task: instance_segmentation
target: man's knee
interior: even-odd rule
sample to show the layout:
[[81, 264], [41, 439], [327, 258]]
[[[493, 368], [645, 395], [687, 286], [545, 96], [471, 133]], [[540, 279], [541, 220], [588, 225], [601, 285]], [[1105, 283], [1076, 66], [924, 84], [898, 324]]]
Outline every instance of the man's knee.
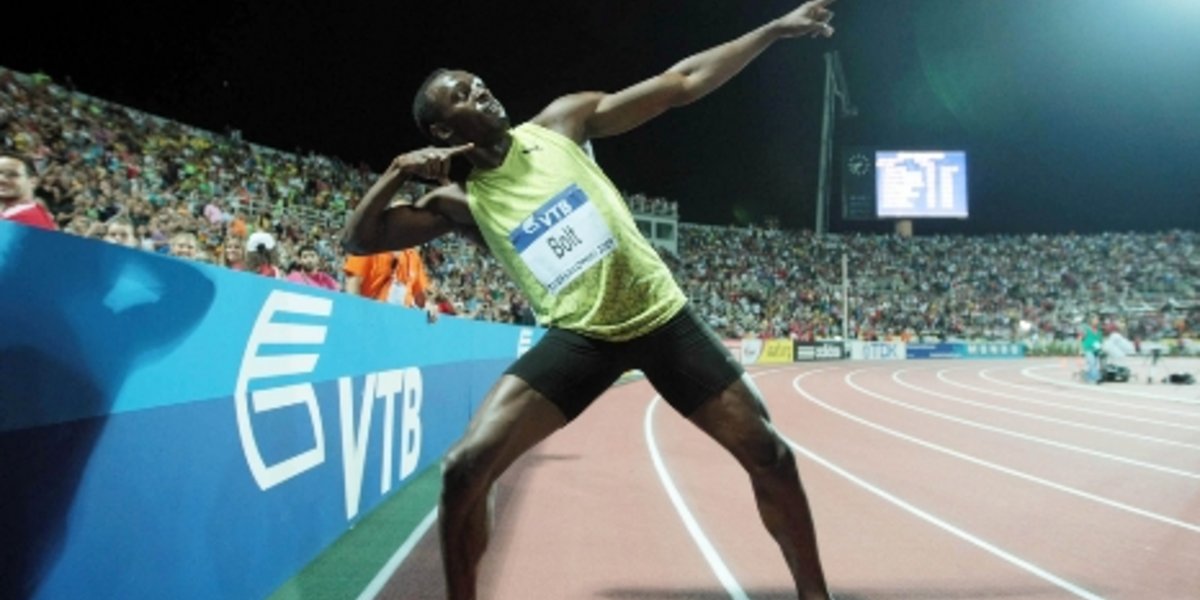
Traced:
[[462, 447], [452, 449], [442, 458], [442, 469], [443, 495], [453, 495], [470, 494], [473, 489], [487, 485], [487, 471], [478, 454]]
[[761, 439], [752, 440], [746, 444], [744, 464], [751, 476], [785, 474], [795, 471], [796, 463], [793, 451], [784, 441], [774, 434], [764, 434]]

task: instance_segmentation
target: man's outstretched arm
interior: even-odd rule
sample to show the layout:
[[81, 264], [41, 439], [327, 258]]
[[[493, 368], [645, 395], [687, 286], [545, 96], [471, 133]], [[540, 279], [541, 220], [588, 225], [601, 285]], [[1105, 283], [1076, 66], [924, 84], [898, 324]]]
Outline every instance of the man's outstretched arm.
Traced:
[[731, 41], [688, 57], [660, 74], [615, 93], [587, 92], [566, 96], [555, 101], [532, 120], [581, 143], [588, 139], [616, 135], [637, 127], [667, 110], [694, 102], [722, 86], [777, 40], [808, 35], [829, 37], [834, 32], [829, 22], [834, 13], [826, 8], [834, 0], [811, 0], [789, 13]]
[[390, 250], [397, 250], [418, 245], [456, 229], [457, 225], [450, 215], [427, 207], [429, 201], [391, 206], [392, 199], [405, 181], [414, 176], [429, 180], [445, 180], [448, 175], [451, 159], [472, 149], [472, 143], [448, 148], [424, 148], [398, 156], [362, 198], [349, 218], [342, 239], [342, 246], [353, 254], [365, 255]]

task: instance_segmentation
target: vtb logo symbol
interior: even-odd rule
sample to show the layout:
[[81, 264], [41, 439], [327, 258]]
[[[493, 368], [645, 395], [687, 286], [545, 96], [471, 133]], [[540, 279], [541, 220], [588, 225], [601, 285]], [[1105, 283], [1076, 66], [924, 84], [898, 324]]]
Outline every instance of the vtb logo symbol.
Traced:
[[[244, 353], [234, 393], [238, 429], [248, 466], [260, 489], [266, 490], [324, 462], [326, 455], [324, 433], [315, 391], [311, 383], [289, 384], [248, 392], [251, 380], [290, 377], [313, 373], [320, 355], [310, 352], [281, 353], [281, 347], [318, 346], [325, 342], [327, 327], [323, 325], [280, 322], [274, 319], [278, 315], [301, 315], [311, 321], [313, 317], [329, 318], [334, 303], [329, 299], [275, 290], [268, 297], [258, 315]], [[271, 465], [266, 464], [253, 432], [251, 416], [294, 406], [302, 406], [307, 409], [315, 441], [311, 448]], [[272, 347], [272, 353], [262, 353], [264, 345]]]

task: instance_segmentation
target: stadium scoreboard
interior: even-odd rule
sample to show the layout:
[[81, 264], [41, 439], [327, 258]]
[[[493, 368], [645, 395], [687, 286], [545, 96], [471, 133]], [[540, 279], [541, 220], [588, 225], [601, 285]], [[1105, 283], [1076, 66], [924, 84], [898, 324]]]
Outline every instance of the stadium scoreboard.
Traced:
[[844, 154], [842, 180], [843, 219], [850, 220], [943, 218], [968, 218], [967, 165], [965, 152], [952, 150], [881, 150], [853, 148]]

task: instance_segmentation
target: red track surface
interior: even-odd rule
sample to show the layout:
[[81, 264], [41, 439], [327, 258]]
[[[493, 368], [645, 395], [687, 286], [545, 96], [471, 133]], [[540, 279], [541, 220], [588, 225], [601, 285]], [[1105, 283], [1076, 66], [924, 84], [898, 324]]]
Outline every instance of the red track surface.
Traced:
[[[780, 432], [795, 444], [803, 480], [811, 498], [827, 576], [838, 600], [1031, 598], [1200, 599], [1200, 389], [1131, 383], [1084, 386], [1071, 378], [1071, 363], [1029, 360], [993, 362], [814, 363], [753, 372]], [[654, 393], [648, 383], [636, 382], [611, 390], [576, 422], [538, 446], [500, 481], [497, 499], [497, 522], [480, 587], [480, 599], [603, 599], [660, 600], [793, 597], [783, 560], [757, 519], [746, 478], [731, 458], [661, 402], [651, 410], [649, 436], [645, 424]], [[444, 598], [435, 530], [431, 530], [394, 574], [380, 598]], [[664, 471], [716, 557], [707, 561], [695, 536], [690, 535], [654, 464], [652, 446], [661, 455]]]

